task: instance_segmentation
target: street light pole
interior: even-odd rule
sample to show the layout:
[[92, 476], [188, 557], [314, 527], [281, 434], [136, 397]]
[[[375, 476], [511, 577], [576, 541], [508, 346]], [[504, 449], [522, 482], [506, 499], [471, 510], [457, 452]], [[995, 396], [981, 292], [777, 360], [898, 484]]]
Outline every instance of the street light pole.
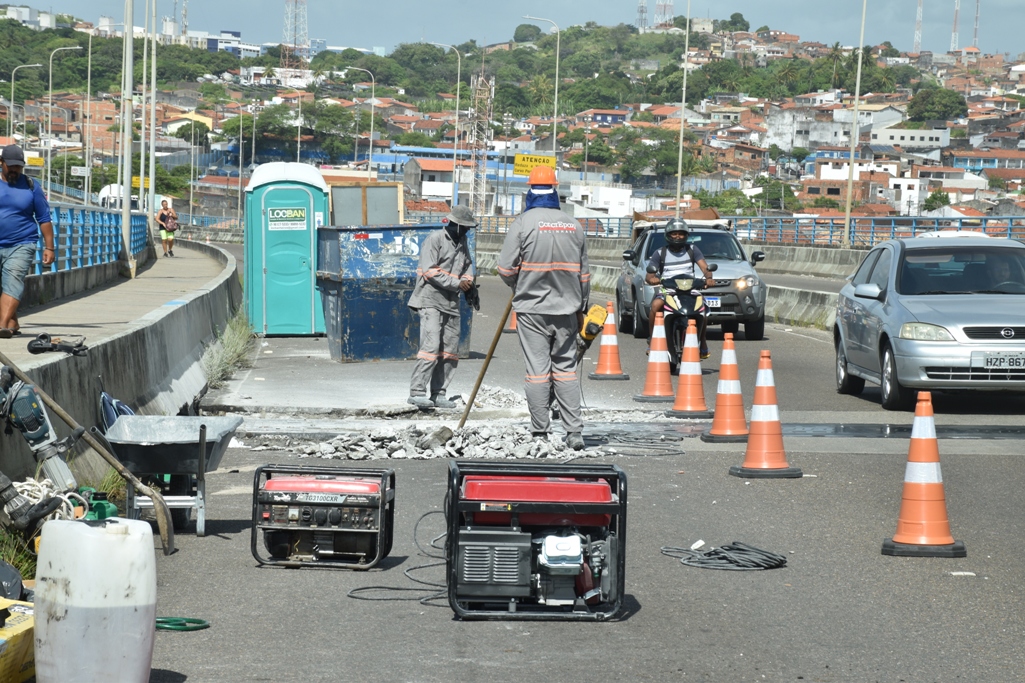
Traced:
[[[68, 109], [54, 105], [52, 108], [62, 111], [65, 119], [65, 139], [68, 136], [70, 127], [70, 113]], [[62, 184], [66, 191], [67, 185], [67, 154], [65, 149], [64, 160], [64, 175]], [[47, 170], [48, 176], [52, 171], [48, 168]]]
[[[147, 222], [151, 230], [155, 227], [155, 216], [153, 212], [156, 195], [155, 190], [156, 144], [156, 108], [157, 42], [157, 0], [152, 0], [152, 52], [150, 84], [151, 88], [150, 97], [150, 145], [149, 172], [150, 186], [148, 194], [149, 213]], [[140, 193], [145, 192], [145, 187], [140, 187]]]
[[14, 132], [13, 121], [14, 114], [13, 113], [13, 108], [15, 93], [15, 74], [18, 69], [23, 68], [28, 68], [41, 67], [43, 64], [27, 64], [14, 67], [11, 77], [11, 98], [12, 110], [11, 119], [8, 123], [8, 137], [13, 137]]
[[[371, 107], [370, 114], [371, 119], [369, 136], [370, 135], [367, 165], [367, 180], [371, 180], [371, 168], [373, 152], [373, 142], [374, 122], [375, 110], [376, 88], [376, 80], [373, 73], [366, 69], [355, 67], [346, 67], [356, 70], [364, 72], [371, 76], [372, 84]], [[358, 144], [358, 124], [357, 126], [357, 135], [354, 141], [354, 146]]]
[[[532, 20], [549, 22], [555, 28], [557, 40], [555, 70], [554, 105], [553, 132], [553, 153], [557, 159], [557, 130], [558, 108], [559, 76], [559, 65], [561, 46], [561, 31], [558, 25], [552, 20], [528, 15], [524, 15], [524, 18]], [[556, 175], [558, 171], [557, 162], [556, 164]]]
[[457, 57], [457, 81], [455, 111], [455, 124], [453, 150], [453, 172], [452, 195], [452, 207], [458, 203], [458, 189], [457, 182], [458, 154], [459, 126], [459, 119], [461, 76], [461, 54], [459, 50], [453, 46], [447, 44], [432, 42], [431, 45], [448, 48], [454, 51]]
[[131, 248], [131, 221], [132, 139], [134, 112], [133, 96], [134, 82], [134, 2], [130, 0], [125, 3], [121, 106], [122, 111], [120, 125], [121, 147], [121, 211], [121, 230], [126, 262], [131, 278], [135, 277], [135, 260]]
[[682, 164], [684, 143], [687, 84], [689, 69], [689, 44], [691, 13], [691, 0], [687, 2], [687, 19], [685, 43], [684, 63], [681, 105], [677, 178], [675, 208], [674, 218], [679, 218], [681, 211], [682, 171]]
[[847, 248], [851, 247], [851, 216], [853, 199], [854, 155], [860, 136], [859, 118], [860, 108], [860, 91], [862, 71], [862, 66], [864, 59], [863, 51], [865, 27], [867, 12], [867, 0], [863, 0], [863, 10], [861, 22], [860, 37], [858, 47], [858, 59], [853, 117], [851, 129], [851, 139], [847, 185], [847, 199], [846, 197], [843, 246]]
[[49, 61], [49, 79], [48, 102], [49, 107], [48, 118], [48, 127], [47, 134], [48, 138], [47, 151], [47, 195], [49, 195], [51, 190], [50, 171], [50, 166], [52, 155], [52, 120], [53, 98], [53, 83], [52, 72], [53, 58], [56, 53], [60, 51], [81, 50], [81, 46], [70, 46], [53, 49], [50, 54]]

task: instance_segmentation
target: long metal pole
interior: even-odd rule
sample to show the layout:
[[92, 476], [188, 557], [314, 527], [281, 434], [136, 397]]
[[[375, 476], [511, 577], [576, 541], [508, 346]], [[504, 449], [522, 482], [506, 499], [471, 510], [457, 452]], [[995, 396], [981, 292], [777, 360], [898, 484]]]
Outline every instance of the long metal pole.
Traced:
[[83, 134], [86, 136], [84, 142], [86, 176], [83, 182], [84, 195], [83, 199], [85, 206], [90, 206], [91, 198], [92, 156], [91, 152], [92, 138], [90, 127], [92, 118], [91, 113], [91, 70], [93, 29], [90, 28], [88, 44], [86, 113], [82, 120]]
[[[146, 164], [148, 148], [147, 134], [148, 130], [147, 119], [147, 106], [149, 75], [148, 65], [149, 59], [149, 42], [150, 18], [149, 11], [151, 0], [146, 0], [144, 9], [143, 56], [142, 77], [140, 89], [141, 95], [140, 159], [139, 209], [149, 214], [146, 199], [146, 178], [148, 177]], [[147, 226], [149, 226], [149, 220], [147, 214]]]
[[53, 62], [53, 58], [56, 52], [70, 50], [82, 50], [81, 46], [70, 46], [55, 49], [50, 53], [49, 62], [49, 78], [48, 101], [48, 121], [47, 138], [48, 136], [46, 167], [47, 183], [47, 195], [51, 194], [52, 183], [51, 176], [51, 165], [53, 141], [52, 134], [53, 85], [52, 68]]
[[[147, 222], [150, 230], [154, 229], [155, 217], [153, 213], [156, 195], [155, 191], [156, 145], [156, 105], [157, 45], [157, 0], [152, 0], [152, 24], [153, 28], [151, 72], [150, 84], [151, 88], [150, 99], [150, 146], [149, 169], [150, 186], [148, 194], [149, 209]], [[144, 186], [141, 191], [145, 190]]]
[[559, 79], [559, 72], [561, 45], [561, 31], [558, 25], [552, 20], [528, 15], [524, 15], [524, 18], [539, 21], [544, 21], [550, 23], [555, 28], [557, 40], [555, 68], [554, 103], [554, 113], [552, 133], [553, 141], [553, 154], [556, 158], [556, 166], [555, 171], [557, 176], [558, 172], [557, 155], [558, 150], [557, 133], [558, 105]]
[[457, 428], [461, 428], [464, 426], [475, 399], [486, 373], [498, 343], [503, 333], [507, 319], [508, 319], [512, 310], [513, 299], [514, 295], [511, 295], [502, 317], [498, 324], [493, 340], [485, 358], [477, 379], [469, 398]]
[[190, 172], [189, 195], [189, 209], [190, 225], [194, 224], [192, 219], [194, 211], [193, 206], [193, 201], [195, 165], [195, 121], [193, 121], [191, 129], [191, 157]]
[[679, 218], [681, 213], [682, 169], [685, 129], [685, 119], [687, 88], [689, 69], [689, 44], [691, 13], [691, 0], [687, 2], [687, 23], [685, 43], [682, 95], [681, 101], [678, 161], [675, 208], [675, 218]]
[[302, 105], [302, 97], [297, 88], [297, 101], [298, 107], [297, 130], [297, 155], [296, 162], [300, 163], [301, 133]]
[[[373, 143], [374, 120], [376, 91], [376, 80], [374, 74], [369, 70], [358, 67], [348, 67], [366, 73], [372, 78], [371, 111], [370, 138], [368, 152], [368, 161], [367, 159], [368, 169], [367, 176], [368, 182], [371, 178], [371, 167]], [[354, 146], [358, 148], [358, 125], [357, 127], [357, 135], [354, 142]]]
[[123, 63], [124, 75], [124, 88], [122, 92], [121, 149], [122, 158], [121, 217], [122, 238], [128, 269], [133, 279], [135, 275], [135, 260], [131, 248], [131, 195], [132, 173], [132, 136], [134, 112], [133, 100], [134, 72], [134, 0], [126, 0], [124, 28], [125, 38], [125, 51]]
[[863, 9], [861, 22], [860, 37], [858, 47], [858, 58], [853, 117], [850, 135], [851, 139], [847, 185], [843, 243], [844, 247], [850, 247], [852, 240], [851, 211], [852, 213], [854, 172], [854, 156], [860, 136], [859, 116], [860, 110], [860, 90], [862, 73], [864, 37], [867, 12], [867, 0], [863, 0]]
[[[13, 121], [14, 117], [13, 109], [15, 93], [15, 75], [17, 70], [21, 68], [28, 68], [41, 67], [41, 64], [28, 64], [26, 65], [20, 65], [13, 68], [11, 79], [11, 95], [12, 113], [10, 119], [8, 129], [8, 137], [13, 137], [14, 129]], [[27, 120], [27, 113], [25, 116]]]

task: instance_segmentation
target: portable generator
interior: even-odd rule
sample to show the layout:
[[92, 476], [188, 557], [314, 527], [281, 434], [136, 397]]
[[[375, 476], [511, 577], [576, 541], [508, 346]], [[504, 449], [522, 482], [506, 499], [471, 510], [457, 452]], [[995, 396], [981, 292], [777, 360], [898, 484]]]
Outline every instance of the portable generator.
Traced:
[[620, 609], [624, 592], [627, 485], [626, 473], [616, 465], [578, 465], [495, 463], [453, 461], [450, 465], [446, 506], [447, 528], [446, 555], [449, 603], [459, 619], [605, 620], [614, 617]]
[[311, 466], [266, 465], [255, 470], [251, 548], [254, 558], [261, 564], [295, 567], [309, 566], [369, 569], [390, 553], [394, 522], [395, 475], [393, 470]]

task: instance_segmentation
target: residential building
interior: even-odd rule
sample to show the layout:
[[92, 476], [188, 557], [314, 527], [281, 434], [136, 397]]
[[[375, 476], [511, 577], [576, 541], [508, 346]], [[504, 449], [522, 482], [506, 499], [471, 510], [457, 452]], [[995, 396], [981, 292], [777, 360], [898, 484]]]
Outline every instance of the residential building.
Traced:
[[948, 165], [969, 170], [975, 173], [981, 173], [984, 169], [996, 168], [1020, 169], [1025, 168], [1025, 151], [1018, 150], [988, 149], [980, 150], [951, 150], [944, 154], [944, 160]]
[[945, 127], [922, 129], [911, 128], [907, 124], [899, 123], [898, 124], [873, 128], [871, 134], [872, 143], [897, 147], [903, 150], [914, 150], [944, 148], [950, 146], [950, 130]]

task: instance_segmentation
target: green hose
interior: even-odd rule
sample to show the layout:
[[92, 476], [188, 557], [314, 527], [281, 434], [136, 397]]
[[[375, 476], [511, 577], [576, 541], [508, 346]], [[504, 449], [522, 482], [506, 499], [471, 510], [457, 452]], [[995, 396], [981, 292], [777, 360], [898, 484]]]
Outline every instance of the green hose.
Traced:
[[156, 630], [184, 631], [195, 631], [209, 628], [209, 622], [199, 619], [191, 618], [169, 617], [156, 617]]

